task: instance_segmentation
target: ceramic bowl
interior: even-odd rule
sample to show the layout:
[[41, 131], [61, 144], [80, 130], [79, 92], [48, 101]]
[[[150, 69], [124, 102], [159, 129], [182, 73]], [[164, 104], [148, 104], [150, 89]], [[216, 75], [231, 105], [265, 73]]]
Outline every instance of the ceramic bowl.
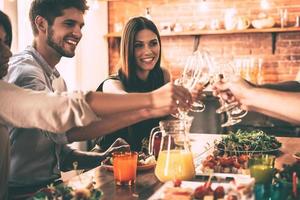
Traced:
[[269, 17], [268, 18], [258, 19], [252, 21], [252, 26], [257, 29], [270, 28], [274, 26], [275, 24], [275, 20], [273, 18]]

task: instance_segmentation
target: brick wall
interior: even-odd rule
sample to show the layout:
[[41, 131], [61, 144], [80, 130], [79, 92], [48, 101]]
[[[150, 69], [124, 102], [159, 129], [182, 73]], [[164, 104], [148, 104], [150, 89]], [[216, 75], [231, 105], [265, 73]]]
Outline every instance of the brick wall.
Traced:
[[[292, 32], [278, 33], [276, 41], [276, 50], [274, 54], [272, 52], [272, 33], [240, 33], [220, 35], [202, 35], [200, 38], [200, 47], [204, 47], [210, 51], [215, 58], [227, 58], [234, 59], [242, 57], [248, 57], [261, 58], [263, 61], [260, 76], [260, 82], [274, 82], [290, 80], [294, 80], [300, 68], [300, 32]], [[200, 7], [203, 2], [200, 0], [126, 0], [120, 1], [109, 1], [108, 5], [109, 11], [109, 32], [114, 32], [117, 24], [125, 24], [128, 19], [133, 16], [144, 15], [147, 7], [150, 8], [152, 19], [158, 27], [164, 24], [171, 24], [178, 23], [184, 28], [197, 24], [201, 20], [209, 23], [213, 19], [223, 20], [224, 16], [224, 9], [234, 7], [237, 11], [237, 15], [246, 17], [251, 20], [256, 19], [261, 10], [259, 0], [205, 0], [204, 3], [209, 9], [205, 12], [201, 11]], [[162, 37], [163, 66], [168, 67], [175, 77], [179, 74], [183, 67], [186, 56], [191, 54], [194, 44], [195, 36], [173, 36], [171, 37]], [[289, 27], [294, 25], [296, 16], [300, 16], [300, 0], [268, 0], [270, 8], [264, 12], [276, 20], [276, 26], [280, 25], [279, 9], [284, 8], [288, 9], [288, 17]], [[115, 66], [118, 61], [119, 55], [119, 38], [109, 38], [109, 46], [110, 72], [115, 72]]]

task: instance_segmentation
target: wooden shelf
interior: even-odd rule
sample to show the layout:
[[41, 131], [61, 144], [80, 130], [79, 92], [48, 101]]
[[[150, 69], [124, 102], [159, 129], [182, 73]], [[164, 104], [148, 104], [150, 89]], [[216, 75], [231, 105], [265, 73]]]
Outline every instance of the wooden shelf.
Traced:
[[[185, 36], [192, 35], [190, 36], [205, 35], [211, 35], [226, 34], [230, 34], [249, 33], [271, 33], [290, 32], [295, 32], [300, 31], [300, 27], [296, 27], [278, 28], [277, 27], [275, 28], [257, 29], [251, 28], [243, 30], [230, 30], [230, 31], [222, 29], [220, 30], [202, 30], [194, 31], [174, 32], [162, 32], [160, 33], [161, 37], [180, 36]], [[121, 37], [121, 32], [112, 32], [105, 35], [107, 38], [114, 37]]]
[[[272, 39], [272, 53], [274, 54], [276, 50], [276, 43], [277, 33], [288, 32], [300, 32], [300, 27], [290, 27], [282, 28], [274, 27], [276, 28], [271, 28], [259, 29], [251, 28], [243, 30], [230, 30], [230, 31], [222, 29], [220, 30], [202, 30], [194, 31], [174, 32], [161, 32], [160, 35], [162, 37], [183, 36], [195, 36], [194, 45], [194, 52], [198, 48], [200, 41], [200, 36], [203, 35], [220, 35], [233, 34], [254, 33], [271, 33]], [[109, 33], [104, 37], [111, 38], [121, 38], [121, 32], [111, 32], [113, 33]]]

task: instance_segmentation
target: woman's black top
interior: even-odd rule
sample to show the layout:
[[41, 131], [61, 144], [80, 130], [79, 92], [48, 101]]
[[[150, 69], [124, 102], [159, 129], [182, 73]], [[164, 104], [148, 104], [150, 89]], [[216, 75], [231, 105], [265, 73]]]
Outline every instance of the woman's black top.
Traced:
[[[142, 145], [142, 141], [144, 138], [148, 139], [151, 131], [154, 127], [158, 126], [159, 121], [163, 118], [155, 118], [153, 119], [145, 120], [114, 132], [112, 133], [96, 139], [96, 145], [97, 143], [102, 150], [106, 150], [118, 137], [125, 139], [128, 143], [133, 151], [141, 151]], [[103, 91], [103, 86], [104, 82], [110, 79], [116, 80], [120, 80], [125, 88], [125, 91], [129, 93], [132, 92], [138, 92], [143, 93], [152, 91], [164, 85], [165, 84], [163, 72], [161, 68], [155, 72], [150, 73], [147, 81], [141, 80], [136, 77], [134, 77], [133, 81], [129, 82], [128, 83], [127, 79], [123, 76], [121, 71], [116, 75], [110, 77], [102, 82], [97, 89], [97, 91]], [[126, 117], [128, 116], [123, 116]]]

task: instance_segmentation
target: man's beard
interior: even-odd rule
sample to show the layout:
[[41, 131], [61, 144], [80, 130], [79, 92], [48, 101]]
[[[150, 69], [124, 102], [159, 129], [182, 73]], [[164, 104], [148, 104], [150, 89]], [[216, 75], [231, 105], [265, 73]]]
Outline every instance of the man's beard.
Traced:
[[62, 56], [67, 57], [69, 58], [74, 57], [75, 53], [73, 52], [68, 52], [63, 49], [63, 47], [62, 47], [57, 43], [53, 40], [54, 31], [53, 30], [50, 26], [48, 29], [48, 33], [49, 33], [47, 37], [47, 44], [54, 49], [58, 53]]

